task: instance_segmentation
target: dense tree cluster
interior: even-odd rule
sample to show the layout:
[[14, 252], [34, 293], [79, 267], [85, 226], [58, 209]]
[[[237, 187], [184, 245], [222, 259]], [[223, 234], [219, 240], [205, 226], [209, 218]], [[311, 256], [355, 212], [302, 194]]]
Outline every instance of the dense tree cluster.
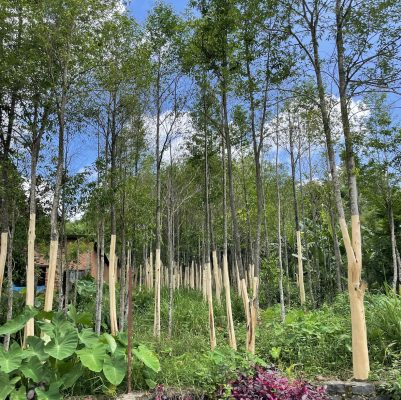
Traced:
[[[105, 257], [109, 263], [110, 332], [124, 329], [129, 307], [129, 280], [155, 291], [154, 336], [160, 336], [160, 286], [169, 286], [169, 335], [173, 329], [174, 289], [182, 284], [202, 289], [209, 306], [210, 342], [215, 347], [213, 301], [226, 304], [229, 344], [236, 349], [230, 294], [233, 286], [242, 297], [247, 327], [247, 350], [254, 351], [258, 308], [279, 302], [283, 321], [287, 304], [317, 307], [348, 287], [353, 331], [354, 377], [366, 380], [369, 369], [363, 299], [367, 283], [371, 290], [382, 290], [387, 283], [396, 292], [401, 286], [401, 262], [397, 242], [400, 236], [401, 196], [399, 177], [401, 132], [397, 112], [400, 84], [400, 1], [309, 0], [192, 0], [184, 17], [177, 15], [171, 7], [158, 1], [143, 25], [137, 23], [123, 4], [115, 0], [62, 0], [16, 1], [0, 0], [0, 120], [1, 218], [0, 295], [8, 290], [8, 320], [13, 316], [13, 281], [26, 286], [26, 305], [35, 305], [35, 250], [49, 257], [44, 310], [53, 310], [56, 292], [60, 311], [68, 305], [71, 294], [68, 261], [78, 256], [66, 246], [69, 233], [97, 243], [99, 254], [96, 306], [96, 333], [101, 331]], [[79, 164], [75, 152], [79, 142], [86, 161]], [[33, 318], [26, 326], [26, 336], [35, 335]], [[117, 277], [121, 289], [119, 300], [114, 289]], [[117, 263], [121, 266], [118, 278], [115, 273]]]

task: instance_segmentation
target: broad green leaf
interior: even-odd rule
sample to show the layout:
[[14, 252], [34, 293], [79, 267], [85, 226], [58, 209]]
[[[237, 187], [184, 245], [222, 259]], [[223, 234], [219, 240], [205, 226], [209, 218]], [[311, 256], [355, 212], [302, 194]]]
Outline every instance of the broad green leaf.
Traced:
[[39, 321], [38, 323], [42, 336], [46, 336], [49, 338], [54, 338], [55, 334], [55, 325], [48, 321]]
[[30, 378], [33, 382], [37, 383], [42, 382], [50, 382], [50, 373], [49, 368], [40, 361], [38, 357], [34, 356], [21, 365], [20, 370], [26, 378]]
[[28, 307], [26, 307], [22, 313], [13, 319], [9, 321], [0, 327], [0, 335], [12, 334], [15, 333], [19, 331], [24, 327], [28, 320], [29, 320], [37, 315], [38, 311], [32, 308]]
[[70, 366], [67, 372], [63, 373], [61, 377], [62, 386], [65, 390], [73, 386], [76, 382], [82, 375], [83, 371], [83, 368], [81, 364], [77, 364], [73, 365], [72, 363], [68, 363]]
[[116, 337], [116, 340], [124, 346], [127, 347], [128, 345], [128, 337], [126, 332], [119, 332]]
[[51, 356], [58, 360], [62, 360], [72, 355], [77, 347], [78, 342], [78, 338], [77, 334], [75, 330], [69, 330], [63, 335], [58, 334], [45, 346], [44, 351]]
[[102, 338], [103, 340], [104, 338], [106, 342], [109, 346], [110, 352], [113, 354], [117, 347], [117, 344], [115, 340], [111, 335], [107, 333], [103, 333]]
[[15, 341], [11, 346], [8, 352], [5, 351], [3, 347], [0, 347], [0, 369], [2, 372], [9, 373], [19, 368], [22, 362], [22, 360], [28, 356], [26, 352], [25, 353]]
[[31, 356], [37, 356], [40, 361], [44, 361], [48, 359], [49, 355], [45, 353], [44, 349], [45, 345], [44, 341], [40, 338], [35, 336], [31, 336], [27, 338], [28, 349], [25, 351], [29, 352]]
[[127, 370], [127, 364], [124, 357], [107, 356], [104, 361], [103, 372], [108, 381], [114, 385], [117, 386], [122, 382], [126, 374]]
[[0, 371], [0, 400], [5, 400], [10, 393], [15, 389], [15, 385], [20, 379], [20, 377], [16, 377], [10, 380], [8, 374], [4, 373], [5, 372]]
[[85, 328], [87, 329], [82, 329], [82, 331], [78, 333], [79, 341], [87, 347], [93, 347], [97, 344], [99, 343], [99, 336], [95, 334], [91, 328]]
[[71, 304], [67, 313], [68, 317], [77, 325], [80, 324], [86, 326], [91, 326], [93, 322], [92, 314], [89, 312], [83, 312], [77, 313], [76, 308]]
[[37, 395], [38, 400], [59, 400], [62, 398], [60, 394], [59, 389], [60, 384], [57, 382], [55, 382], [51, 383], [47, 391], [36, 387], [35, 391]]
[[76, 351], [76, 355], [77, 354], [81, 362], [85, 367], [94, 372], [99, 372], [102, 370], [105, 356], [106, 356], [107, 346], [103, 344], [99, 344], [92, 348], [85, 348]]
[[160, 363], [156, 355], [149, 349], [147, 347], [143, 345], [139, 345], [137, 349], [133, 349], [133, 352], [137, 358], [141, 361], [148, 367], [154, 371], [157, 372], [161, 371], [160, 370]]
[[15, 389], [11, 394], [10, 396], [10, 400], [26, 400], [26, 388], [23, 386], [22, 385], [19, 389]]

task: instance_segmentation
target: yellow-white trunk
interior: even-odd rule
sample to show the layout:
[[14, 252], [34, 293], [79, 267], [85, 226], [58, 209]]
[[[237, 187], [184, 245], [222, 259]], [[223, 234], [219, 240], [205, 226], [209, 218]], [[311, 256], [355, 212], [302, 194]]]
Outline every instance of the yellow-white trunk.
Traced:
[[160, 337], [160, 330], [161, 332], [160, 323], [160, 283], [161, 285], [160, 278], [160, 272], [161, 262], [160, 253], [160, 249], [156, 249], [155, 260], [155, 298], [154, 321], [154, 336], [158, 338]]
[[352, 342], [353, 370], [354, 378], [360, 380], [367, 380], [370, 370], [368, 350], [364, 303], [364, 296], [366, 288], [366, 283], [361, 280], [362, 262], [360, 227], [360, 220], [358, 215], [351, 216], [352, 232], [352, 244], [350, 239], [346, 223], [344, 219], [340, 219], [340, 225], [347, 254], [348, 266], [348, 289], [350, 301], [352, 332]]
[[44, 311], [51, 311], [53, 306], [54, 288], [57, 262], [58, 246], [58, 240], [52, 240], [50, 243], [49, 264], [47, 276], [46, 290], [45, 294], [45, 298]]
[[[28, 249], [27, 260], [26, 283], [26, 305], [34, 307], [34, 282], [35, 278], [34, 261], [35, 232], [36, 228], [36, 213], [30, 214], [28, 236]], [[34, 336], [34, 320], [32, 317], [27, 323], [25, 329], [25, 338], [30, 336]]]
[[298, 282], [300, 294], [300, 301], [301, 305], [304, 305], [305, 301], [305, 295], [304, 280], [303, 267], [302, 252], [301, 231], [296, 231], [297, 245], [298, 270]]
[[4, 274], [7, 255], [8, 239], [8, 233], [6, 232], [2, 232], [1, 235], [1, 239], [0, 246], [1, 244], [0, 253], [0, 297], [1, 299], [2, 287], [4, 278]]
[[211, 267], [210, 263], [205, 264], [207, 292], [208, 307], [209, 309], [209, 317], [210, 339], [210, 344], [212, 352], [215, 349], [216, 345], [216, 337], [214, 323], [213, 301], [212, 294], [212, 280]]
[[117, 319], [116, 302], [116, 294], [115, 290], [117, 262], [117, 258], [115, 253], [116, 245], [116, 235], [111, 235], [110, 249], [109, 280], [109, 292], [110, 314], [110, 327], [112, 335], [116, 335], [118, 331]]
[[223, 254], [223, 277], [225, 292], [226, 303], [227, 325], [229, 340], [229, 346], [235, 350], [237, 349], [236, 339], [233, 320], [231, 298], [230, 285], [228, 267], [228, 262], [226, 254]]

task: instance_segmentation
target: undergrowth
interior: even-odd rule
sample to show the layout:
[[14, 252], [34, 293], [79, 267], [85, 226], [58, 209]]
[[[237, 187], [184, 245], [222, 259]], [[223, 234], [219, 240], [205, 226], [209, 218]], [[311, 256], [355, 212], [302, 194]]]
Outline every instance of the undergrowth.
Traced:
[[[142, 373], [142, 364], [133, 362], [133, 390], [146, 390], [150, 382], [168, 388], [215, 396], [217, 388], [241, 375], [251, 376], [256, 366], [263, 367], [273, 364], [291, 381], [304, 377], [309, 380], [332, 378], [348, 379], [352, 377], [351, 332], [348, 298], [346, 294], [338, 295], [331, 304], [326, 304], [315, 310], [296, 308], [287, 309], [285, 322], [281, 323], [279, 306], [274, 306], [260, 311], [256, 342], [256, 356], [245, 354], [245, 342], [246, 334], [241, 299], [233, 292], [233, 308], [238, 347], [237, 353], [228, 347], [224, 299], [220, 306], [214, 301], [217, 347], [215, 351], [211, 353], [209, 343], [208, 308], [201, 293], [189, 290], [179, 290], [174, 293], [173, 330], [172, 337], [167, 337], [168, 311], [168, 291], [163, 289], [161, 299], [161, 311], [162, 335], [159, 341], [153, 337], [154, 296], [151, 292], [143, 290], [134, 292], [133, 303], [134, 324], [133, 341], [135, 346], [142, 344], [156, 353], [160, 361], [161, 371], [151, 376]], [[365, 304], [371, 366], [371, 379], [387, 382], [384, 386], [393, 393], [395, 398], [401, 393], [401, 308], [401, 298], [391, 292], [384, 294], [367, 294]], [[77, 311], [93, 311], [94, 282], [86, 281], [78, 288]], [[77, 381], [77, 389], [84, 391], [89, 383]], [[108, 316], [106, 299], [103, 315]], [[105, 318], [103, 324], [105, 330], [109, 321]], [[91, 387], [95, 387], [100, 383], [93, 381]]]

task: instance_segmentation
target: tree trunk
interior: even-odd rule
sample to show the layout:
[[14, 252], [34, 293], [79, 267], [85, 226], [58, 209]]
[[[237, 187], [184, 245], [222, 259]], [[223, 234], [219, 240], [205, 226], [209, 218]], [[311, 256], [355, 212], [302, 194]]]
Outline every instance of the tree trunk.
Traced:
[[[347, 239], [345, 242], [345, 246], [349, 254], [348, 261], [348, 285], [351, 309], [352, 333], [353, 364], [354, 378], [364, 380], [368, 379], [370, 367], [369, 362], [365, 316], [364, 303], [364, 295], [366, 287], [366, 283], [361, 280], [362, 264], [362, 251], [360, 221], [358, 203], [358, 193], [355, 168], [353, 145], [349, 119], [346, 80], [346, 72], [344, 56], [343, 24], [344, 20], [342, 1], [336, 0], [336, 40], [340, 103], [342, 124], [345, 141], [345, 157], [348, 180], [349, 195], [351, 216], [351, 223], [352, 241]], [[340, 214], [340, 224], [343, 226], [342, 231], [348, 231], [345, 220]]]
[[280, 270], [279, 279], [279, 283], [280, 305], [280, 310], [281, 322], [284, 323], [285, 319], [285, 305], [283, 285], [283, 274], [282, 251], [281, 223], [281, 203], [280, 186], [280, 182], [278, 168], [279, 141], [278, 129], [276, 135], [276, 142], [277, 140], [276, 149], [276, 160], [275, 164], [276, 174], [277, 199], [277, 203], [278, 211], [277, 209], [278, 219], [278, 230], [277, 234], [278, 242], [278, 250], [279, 272]]
[[54, 194], [51, 213], [51, 236], [49, 258], [49, 264], [45, 296], [44, 311], [51, 311], [53, 307], [54, 289], [57, 263], [59, 234], [58, 227], [58, 213], [63, 177], [64, 155], [64, 144], [65, 122], [65, 112], [67, 100], [67, 67], [65, 67], [63, 72], [62, 85], [62, 92], [60, 101], [58, 105], [57, 115], [59, 127], [58, 142], [58, 154], [56, 176], [56, 182], [54, 190]]
[[160, 149], [160, 136], [161, 100], [160, 95], [161, 89], [160, 58], [159, 56], [156, 87], [157, 104], [156, 105], [157, 109], [156, 133], [156, 209], [156, 241], [155, 264], [155, 296], [154, 319], [154, 330], [153, 332], [155, 337], [160, 338], [160, 295], [161, 297], [160, 289], [161, 285], [160, 278], [161, 256], [160, 254], [161, 250], [161, 176], [160, 172], [162, 157]]
[[117, 140], [116, 120], [117, 104], [116, 92], [112, 92], [112, 99], [111, 122], [110, 130], [111, 134], [111, 149], [110, 160], [111, 164], [110, 177], [111, 201], [110, 207], [111, 227], [110, 252], [109, 253], [109, 305], [110, 329], [113, 336], [117, 334], [118, 330], [117, 316], [116, 293], [115, 287], [116, 281], [117, 264], [116, 249], [116, 211], [115, 207], [116, 173]]
[[323, 128], [325, 135], [330, 171], [333, 183], [336, 206], [344, 244], [346, 250], [348, 266], [348, 287], [351, 311], [353, 368], [354, 379], [367, 380], [369, 372], [369, 363], [364, 306], [364, 293], [367, 286], [361, 280], [362, 259], [359, 213], [357, 202], [357, 191], [351, 138], [350, 134], [346, 94], [346, 88], [344, 64], [344, 54], [342, 32], [341, 2], [336, 0], [336, 17], [337, 27], [336, 48], [337, 46], [340, 98], [342, 119], [346, 145], [346, 156], [347, 172], [349, 177], [348, 184], [350, 190], [352, 243], [349, 233], [345, 217], [338, 176], [336, 166], [334, 149], [330, 125], [330, 121], [326, 103], [326, 96], [322, 78], [317, 31], [316, 25], [310, 24], [310, 30], [313, 49], [313, 55], [309, 55], [315, 71], [319, 98], [319, 105], [322, 117]]
[[[210, 257], [211, 248], [210, 244], [211, 240], [211, 226], [210, 215], [209, 192], [209, 177], [208, 154], [208, 145], [206, 123], [204, 129], [204, 155], [205, 159], [204, 164], [205, 210], [205, 261], [206, 285], [206, 294], [208, 303], [209, 313], [210, 346], [212, 351], [215, 349], [216, 343], [216, 338], [214, 322], [213, 300], [212, 295], [212, 277]], [[206, 121], [206, 105], [204, 105], [205, 119]], [[215, 279], [216, 285], [220, 285], [217, 279]], [[217, 264], [215, 267], [215, 271], [217, 271]], [[205, 101], [205, 92], [203, 95]]]
[[[15, 208], [16, 206], [15, 201], [13, 201], [10, 221], [11, 225], [9, 241], [8, 245], [7, 264], [7, 277], [8, 285], [7, 308], [7, 312], [6, 321], [11, 321], [13, 314], [13, 296], [14, 292], [13, 287], [13, 247], [15, 228], [16, 221]], [[5, 351], [9, 351], [10, 340], [10, 336], [8, 333], [4, 338], [4, 347]]]
[[95, 332], [100, 336], [102, 316], [103, 297], [104, 275], [104, 220], [102, 216], [99, 225], [99, 238], [97, 248], [98, 257], [97, 272], [97, 282], [96, 305], [95, 328]]
[[299, 214], [297, 197], [296, 188], [296, 176], [295, 172], [296, 164], [294, 154], [294, 146], [293, 127], [289, 113], [289, 136], [291, 168], [292, 184], [293, 198], [295, 221], [296, 234], [297, 250], [297, 258], [298, 272], [297, 281], [299, 289], [300, 297], [300, 303], [302, 307], [305, 302], [305, 293], [304, 283], [303, 262], [302, 247], [301, 234], [301, 230], [299, 220]]

